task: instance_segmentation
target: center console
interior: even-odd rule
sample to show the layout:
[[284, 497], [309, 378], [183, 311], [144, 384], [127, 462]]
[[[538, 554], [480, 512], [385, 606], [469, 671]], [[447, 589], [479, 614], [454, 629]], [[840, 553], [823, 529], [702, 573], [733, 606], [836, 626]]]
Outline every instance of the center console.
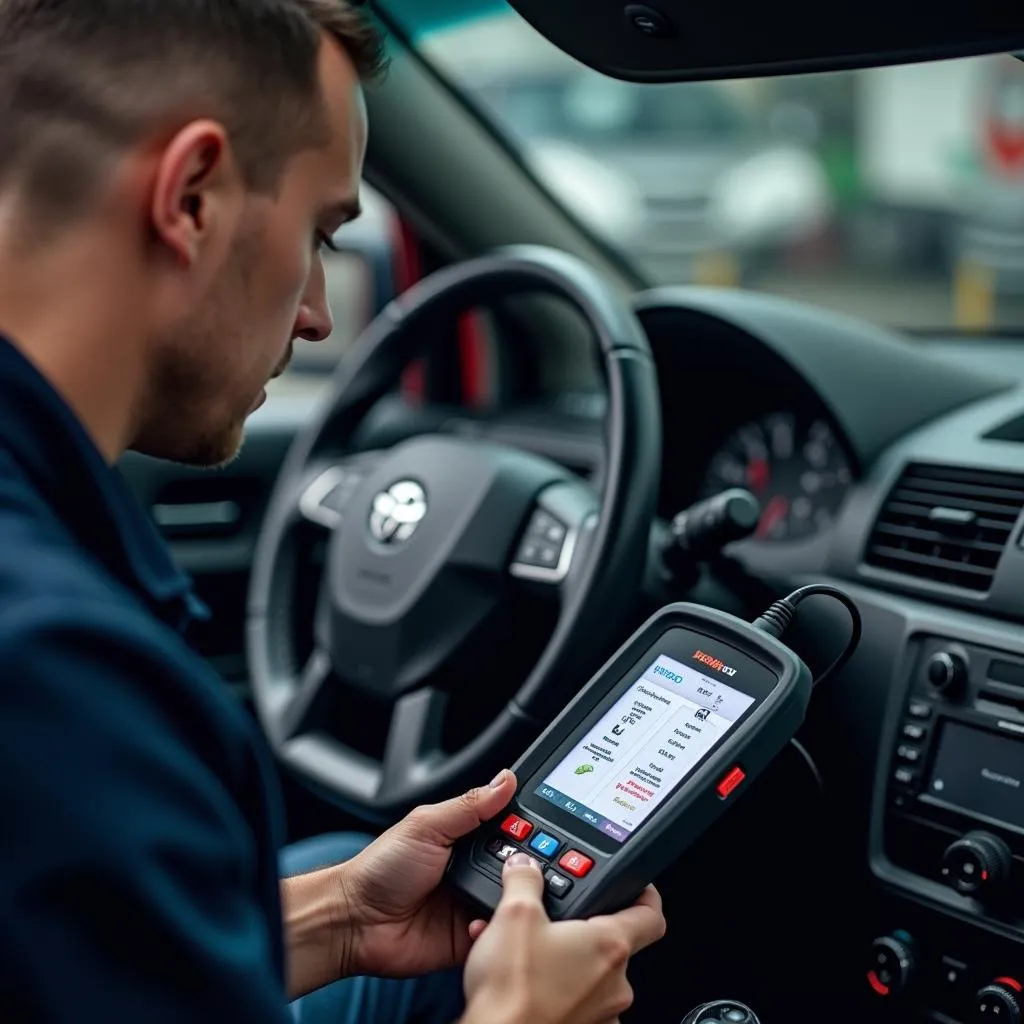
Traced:
[[894, 1006], [893, 1019], [1016, 1024], [1024, 1020], [1024, 657], [940, 635], [921, 634], [910, 637], [904, 668], [891, 701], [876, 784], [872, 834], [872, 870], [894, 897], [888, 904], [891, 929], [878, 934], [867, 953], [865, 981], [881, 1004]]

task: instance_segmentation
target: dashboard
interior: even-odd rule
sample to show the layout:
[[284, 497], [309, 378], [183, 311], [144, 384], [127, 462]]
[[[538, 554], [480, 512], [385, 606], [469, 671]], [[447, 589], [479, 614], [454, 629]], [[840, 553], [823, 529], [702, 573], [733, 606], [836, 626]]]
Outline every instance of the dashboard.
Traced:
[[850, 897], [834, 909], [849, 931], [834, 953], [846, 963], [843, 990], [858, 994], [829, 1020], [971, 1022], [1024, 1020], [1024, 634], [1017, 625], [1024, 617], [1024, 366], [1014, 346], [951, 341], [930, 347], [847, 319], [756, 296], [669, 288], [637, 302], [661, 372], [666, 439], [664, 511], [735, 485], [748, 488], [762, 499], [762, 517], [754, 536], [732, 548], [731, 555], [752, 578], [775, 580], [780, 591], [813, 580], [835, 582], [856, 598], [864, 619], [864, 641], [849, 667], [821, 695], [801, 739], [819, 769], [832, 811], [823, 815], [822, 829], [831, 833], [828, 864], [817, 869], [841, 877]]
[[[763, 511], [755, 535], [727, 549], [736, 579], [705, 578], [687, 595], [652, 594], [651, 602], [684, 597], [749, 615], [743, 581], [777, 593], [814, 580], [840, 584], [859, 602], [865, 639], [847, 668], [816, 695], [800, 741], [827, 797], [802, 840], [783, 838], [772, 871], [780, 886], [809, 886], [813, 876], [836, 894], [829, 915], [842, 922], [823, 944], [807, 937], [780, 959], [828, 972], [851, 998], [828, 1011], [827, 1020], [949, 1024], [1022, 1020], [1024, 1011], [1024, 573], [1024, 350], [996, 342], [916, 342], [871, 325], [792, 302], [747, 292], [683, 287], [648, 291], [634, 300], [660, 373], [663, 440], [661, 524], [702, 498], [738, 485], [756, 493]], [[195, 576], [223, 628], [209, 639], [211, 659], [244, 688], [240, 611], [235, 641], [222, 626], [241, 607], [263, 502], [292, 437], [313, 411], [309, 401], [270, 401], [250, 420], [249, 439], [241, 457], [222, 474], [199, 474], [129, 456], [123, 469], [141, 498], [164, 522], [179, 559]], [[379, 408], [364, 424], [368, 447], [427, 430], [469, 433], [542, 454], [599, 483], [603, 458], [601, 401], [579, 400], [481, 414], [458, 408]], [[812, 646], [844, 626], [808, 612], [807, 641]], [[738, 873], [751, 853], [742, 834], [732, 836]], [[790, 830], [776, 810], [763, 824], [769, 835]], [[229, 508], [233, 516], [204, 521], [200, 511]], [[730, 924], [724, 921], [712, 947], [728, 940]], [[716, 957], [700, 962], [710, 986]], [[785, 875], [797, 855], [800, 877]]]

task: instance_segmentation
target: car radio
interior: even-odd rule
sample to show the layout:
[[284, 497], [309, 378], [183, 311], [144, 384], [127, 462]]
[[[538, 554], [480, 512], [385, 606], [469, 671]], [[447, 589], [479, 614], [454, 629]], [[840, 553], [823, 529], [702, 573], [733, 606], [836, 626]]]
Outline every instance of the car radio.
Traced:
[[916, 639], [910, 679], [903, 699], [888, 762], [883, 834], [884, 852], [893, 865], [950, 887], [954, 891], [977, 901], [977, 912], [1024, 931], [1024, 815], [1024, 659], [975, 645], [956, 643], [936, 636]]

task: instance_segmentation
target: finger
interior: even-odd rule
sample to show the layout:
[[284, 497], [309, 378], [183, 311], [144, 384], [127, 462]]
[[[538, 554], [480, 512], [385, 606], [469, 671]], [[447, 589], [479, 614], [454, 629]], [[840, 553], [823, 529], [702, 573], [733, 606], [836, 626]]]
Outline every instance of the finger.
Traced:
[[517, 784], [515, 774], [504, 768], [491, 782], [489, 786], [475, 788], [459, 796], [444, 802], [420, 807], [410, 817], [410, 827], [427, 829], [436, 838], [449, 845], [459, 838], [471, 832], [506, 807], [514, 794]]
[[655, 886], [647, 886], [632, 907], [606, 917], [620, 931], [625, 935], [634, 953], [660, 940], [665, 935], [666, 925], [662, 910], [662, 899]]
[[542, 897], [544, 884], [542, 871], [537, 861], [523, 853], [517, 853], [509, 857], [504, 866], [502, 877], [503, 892], [499, 905], [516, 902], [528, 902], [535, 903], [542, 907]]
[[474, 920], [469, 924], [468, 929], [469, 937], [471, 942], [475, 942], [487, 927], [487, 922], [483, 920]]

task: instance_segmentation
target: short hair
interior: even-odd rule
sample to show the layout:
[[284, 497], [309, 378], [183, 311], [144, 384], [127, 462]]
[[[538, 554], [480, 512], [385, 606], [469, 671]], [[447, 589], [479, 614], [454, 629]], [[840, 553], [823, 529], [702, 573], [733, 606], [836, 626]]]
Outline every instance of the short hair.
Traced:
[[272, 193], [289, 158], [325, 139], [326, 122], [318, 75], [318, 56], [323, 35], [331, 36], [348, 55], [362, 81], [378, 80], [386, 69], [383, 39], [358, 5], [340, 0], [0, 0], [0, 189], [15, 185], [35, 216], [67, 220], [77, 215], [101, 186], [114, 158], [149, 134], [172, 129], [194, 117], [212, 117], [224, 125], [248, 188]]

